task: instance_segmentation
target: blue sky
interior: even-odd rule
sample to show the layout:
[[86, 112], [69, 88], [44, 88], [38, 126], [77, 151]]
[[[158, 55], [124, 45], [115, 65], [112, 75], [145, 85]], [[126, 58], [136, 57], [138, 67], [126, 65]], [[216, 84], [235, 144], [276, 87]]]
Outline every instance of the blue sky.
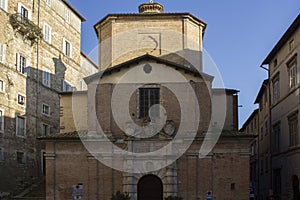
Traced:
[[[239, 105], [243, 105], [239, 109], [239, 126], [241, 126], [251, 113], [258, 106], [253, 104], [262, 82], [267, 76], [267, 72], [259, 67], [262, 62], [283, 34], [299, 13], [300, 9], [300, 0], [188, 0], [159, 0], [158, 2], [164, 5], [165, 12], [189, 12], [196, 16], [207, 23], [207, 27], [204, 38], [204, 47], [210, 55], [221, 73], [226, 88], [230, 88], [239, 90]], [[69, 0], [69, 2], [88, 20], [82, 24], [82, 34], [81, 47], [84, 52], [88, 54], [97, 46], [97, 38], [92, 26], [109, 13], [137, 13], [139, 5], [148, 0], [103, 0], [99, 1], [91, 0]]]

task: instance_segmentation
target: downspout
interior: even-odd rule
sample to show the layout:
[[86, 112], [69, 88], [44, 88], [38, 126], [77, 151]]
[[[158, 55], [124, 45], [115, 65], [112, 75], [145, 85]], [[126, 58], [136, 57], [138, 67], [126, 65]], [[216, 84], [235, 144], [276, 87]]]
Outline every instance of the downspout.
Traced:
[[[37, 74], [36, 72], [37, 77], [36, 82], [36, 103], [35, 120], [35, 137], [34, 141], [35, 153], [35, 157], [37, 162], [39, 161], [39, 157], [41, 156], [38, 156], [40, 152], [37, 152], [38, 149], [40, 149], [40, 143], [37, 143], [36, 140], [36, 138], [40, 137], [38, 135], [38, 120], [39, 96], [39, 41], [40, 43], [39, 37], [36, 42], [36, 49], [37, 47], [36, 54], [36, 68]], [[37, 21], [37, 26], [40, 27], [40, 0], [38, 0]], [[35, 1], [33, 1], [33, 12], [35, 7], [35, 5], [34, 7]], [[37, 163], [37, 166], [41, 166], [41, 162]], [[33, 76], [32, 78], [34, 78]]]

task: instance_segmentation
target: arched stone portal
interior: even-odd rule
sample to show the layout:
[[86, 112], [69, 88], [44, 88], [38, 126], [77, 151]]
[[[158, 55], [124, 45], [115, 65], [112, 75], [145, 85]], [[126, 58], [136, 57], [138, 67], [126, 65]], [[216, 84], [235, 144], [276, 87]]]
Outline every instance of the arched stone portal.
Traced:
[[160, 178], [155, 175], [149, 174], [151, 175], [146, 175], [140, 178], [139, 182], [138, 180], [137, 190], [138, 196], [138, 200], [163, 200], [163, 184]]

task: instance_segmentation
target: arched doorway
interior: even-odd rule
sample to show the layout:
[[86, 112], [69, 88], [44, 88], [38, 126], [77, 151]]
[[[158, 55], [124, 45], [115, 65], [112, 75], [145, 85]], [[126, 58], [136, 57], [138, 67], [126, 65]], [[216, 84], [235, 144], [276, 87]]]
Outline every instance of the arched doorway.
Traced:
[[295, 175], [294, 174], [292, 178], [293, 180], [292, 179], [293, 187], [293, 200], [298, 200], [300, 199], [299, 188], [299, 180], [297, 176]]
[[146, 175], [139, 179], [141, 180], [138, 181], [137, 190], [138, 196], [138, 200], [163, 200], [163, 186], [162, 182], [160, 178], [154, 175], [150, 174], [151, 175]]

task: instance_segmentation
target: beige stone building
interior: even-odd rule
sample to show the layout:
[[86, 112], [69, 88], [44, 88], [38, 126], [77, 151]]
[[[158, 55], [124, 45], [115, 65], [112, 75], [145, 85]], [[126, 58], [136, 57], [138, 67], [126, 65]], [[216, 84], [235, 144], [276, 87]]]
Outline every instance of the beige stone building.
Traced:
[[252, 134], [256, 136], [251, 145], [251, 154], [250, 169], [251, 187], [253, 191], [255, 199], [263, 199], [267, 198], [272, 195], [271, 188], [271, 169], [270, 138], [270, 120], [269, 91], [269, 80], [267, 79], [263, 81], [263, 82], [254, 103], [259, 105], [259, 108], [254, 111], [246, 121], [240, 130], [240, 132], [243, 132], [247, 134]]
[[272, 153], [272, 186], [275, 197], [282, 199], [299, 199], [299, 184], [300, 168], [298, 146], [299, 148], [299, 116], [298, 112], [300, 107], [299, 98], [299, 66], [300, 60], [299, 56], [300, 48], [300, 16], [298, 15], [294, 22], [290, 26], [263, 62], [262, 65], [268, 65], [270, 86], [270, 108], [271, 114], [270, 118], [272, 131], [270, 149]]
[[[86, 87], [81, 78], [95, 72], [96, 67], [80, 50], [81, 23], [85, 20], [66, 0], [29, 1], [23, 0], [0, 0], [0, 7], [0, 96], [0, 192], [9, 193], [16, 193], [41, 178], [45, 167], [43, 161], [44, 148], [42, 143], [35, 138], [60, 130], [59, 116], [60, 112], [59, 93], [63, 91], [80, 90]], [[94, 67], [81, 64], [85, 61]]]
[[271, 188], [272, 188], [271, 183], [271, 159], [270, 146], [271, 142], [270, 127], [270, 115], [269, 96], [270, 98], [269, 89], [269, 79], [265, 79], [262, 84], [259, 92], [254, 103], [259, 104], [258, 119], [258, 135], [257, 139], [258, 145], [257, 144], [258, 152], [258, 172], [257, 176], [258, 182], [257, 188], [258, 194], [258, 198], [263, 199], [267, 198], [272, 195]]
[[[61, 129], [60, 133], [48, 135], [39, 139], [46, 142], [46, 199], [72, 199], [81, 197], [85, 199], [110, 199], [117, 191], [128, 192], [133, 199], [146, 200], [160, 200], [169, 196], [180, 196], [184, 199], [204, 199], [210, 196], [214, 199], [249, 199], [249, 164], [251, 135], [239, 134], [237, 120], [238, 90], [212, 89], [213, 77], [202, 72], [202, 40], [206, 24], [190, 13], [164, 13], [162, 4], [149, 2], [140, 6], [138, 14], [109, 14], [94, 26], [99, 42], [99, 72], [85, 78], [88, 87], [88, 91], [61, 93]], [[212, 105], [218, 103], [222, 97], [226, 99], [216, 108]], [[217, 117], [214, 112], [218, 109], [222, 110]], [[158, 103], [162, 107], [155, 107]]]
[[[263, 199], [272, 195], [276, 199], [300, 199], [299, 186], [300, 167], [299, 158], [299, 116], [298, 112], [299, 108], [299, 72], [300, 30], [300, 16], [298, 15], [294, 21], [286, 31], [262, 63], [261, 67], [268, 69], [268, 79], [264, 81], [258, 94], [255, 103], [259, 103], [258, 122], [258, 135], [257, 139], [258, 164], [257, 162], [258, 172], [257, 176], [258, 181], [256, 189], [258, 199]], [[245, 122], [245, 126], [250, 123]]]
[[259, 165], [259, 114], [259, 109], [255, 109], [251, 114], [245, 122], [242, 127], [239, 131], [242, 133], [249, 134], [255, 136], [251, 143], [251, 147], [250, 166], [250, 199], [257, 199], [259, 192], [257, 187], [258, 187], [260, 182]]

